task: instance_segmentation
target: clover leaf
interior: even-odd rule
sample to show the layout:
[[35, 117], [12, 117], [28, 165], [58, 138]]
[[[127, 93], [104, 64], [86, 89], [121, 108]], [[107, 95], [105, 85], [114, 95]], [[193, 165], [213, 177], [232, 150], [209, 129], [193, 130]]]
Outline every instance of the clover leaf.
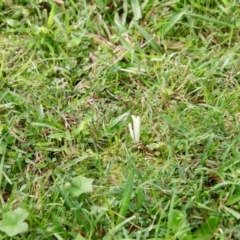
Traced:
[[72, 185], [70, 189], [70, 193], [75, 197], [77, 197], [81, 195], [82, 193], [86, 193], [91, 192], [93, 191], [92, 186], [92, 182], [93, 184], [94, 179], [88, 178], [81, 176], [79, 176], [72, 179]]
[[27, 231], [28, 229], [28, 224], [25, 222], [23, 221], [27, 218], [28, 214], [27, 211], [21, 208], [20, 208], [15, 209], [15, 210], [4, 213], [3, 214], [2, 219], [0, 222], [0, 230], [4, 232], [10, 237], [12, 237], [20, 233], [23, 233]]

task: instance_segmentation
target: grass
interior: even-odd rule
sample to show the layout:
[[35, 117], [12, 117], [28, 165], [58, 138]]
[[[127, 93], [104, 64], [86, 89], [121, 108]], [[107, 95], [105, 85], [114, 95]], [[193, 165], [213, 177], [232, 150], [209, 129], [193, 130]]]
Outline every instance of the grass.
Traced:
[[[1, 159], [0, 172], [0, 213], [0, 239], [105, 239], [177, 239], [181, 240], [200, 239], [240, 239], [239, 221], [240, 217], [240, 193], [239, 168], [240, 164], [239, 105], [240, 91], [239, 58], [240, 39], [239, 24], [239, 7], [235, 1], [194, 1], [190, 0], [176, 1], [101, 0], [95, 1], [6, 1], [0, 1], [0, 154]], [[131, 115], [141, 116], [141, 137], [139, 143], [133, 143], [127, 125], [132, 121]]]

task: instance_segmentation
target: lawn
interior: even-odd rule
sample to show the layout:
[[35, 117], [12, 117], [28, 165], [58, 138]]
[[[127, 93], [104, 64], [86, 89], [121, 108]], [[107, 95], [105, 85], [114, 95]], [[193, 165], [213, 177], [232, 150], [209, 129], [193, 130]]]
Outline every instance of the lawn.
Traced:
[[206, 1], [182, 0], [128, 0], [65, 1], [57, 0], [2, 0], [0, 4], [0, 209], [0, 239], [16, 239], [99, 240], [132, 239], [181, 240], [240, 239], [240, 78], [240, 4], [233, 0], [210, 0]]

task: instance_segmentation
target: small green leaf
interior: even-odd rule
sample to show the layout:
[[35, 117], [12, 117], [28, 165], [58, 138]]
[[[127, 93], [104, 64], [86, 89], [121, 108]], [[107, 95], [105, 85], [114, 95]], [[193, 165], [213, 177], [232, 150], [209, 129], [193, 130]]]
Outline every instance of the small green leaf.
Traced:
[[182, 227], [182, 226], [185, 222], [186, 218], [184, 214], [181, 211], [177, 210], [174, 209], [172, 212], [172, 216], [170, 225], [172, 230], [176, 231], [177, 230]]
[[28, 229], [28, 224], [23, 221], [27, 218], [28, 214], [25, 210], [21, 208], [18, 208], [16, 209], [3, 214], [2, 220], [0, 222], [0, 230], [4, 232], [10, 237], [12, 237], [20, 233], [23, 233], [27, 231]]
[[6, 142], [2, 142], [4, 141], [0, 142], [0, 154], [4, 154], [6, 150], [7, 146]]
[[81, 236], [81, 235], [77, 235], [74, 239], [75, 240], [84, 240], [87, 239]]
[[210, 240], [212, 236], [216, 231], [221, 221], [221, 219], [220, 217], [210, 216], [201, 226], [201, 227], [194, 232], [193, 237], [194, 240]]
[[48, 135], [49, 138], [58, 140], [59, 141], [63, 140], [61, 139], [67, 139], [65, 140], [71, 141], [71, 137], [69, 133], [70, 132], [65, 131], [67, 132], [61, 133], [63, 132], [53, 133]]
[[12, 19], [7, 19], [6, 22], [9, 26], [15, 28], [19, 26], [19, 21]]
[[56, 140], [60, 141], [65, 138], [65, 134], [63, 133], [51, 133], [53, 134], [49, 134], [48, 137], [49, 138], [54, 139], [58, 139]]
[[93, 191], [92, 184], [94, 180], [95, 179], [87, 178], [86, 178], [82, 176], [79, 176], [72, 179], [72, 187], [70, 188], [70, 192], [74, 197], [78, 197], [79, 196], [83, 193], [88, 193]]
[[173, 232], [174, 232], [177, 237], [178, 235], [178, 238], [176, 239], [183, 240], [192, 240], [192, 235], [191, 233], [189, 224], [186, 218], [186, 214], [184, 212], [174, 209], [173, 208], [171, 212], [169, 212], [169, 220], [168, 225], [172, 231]]

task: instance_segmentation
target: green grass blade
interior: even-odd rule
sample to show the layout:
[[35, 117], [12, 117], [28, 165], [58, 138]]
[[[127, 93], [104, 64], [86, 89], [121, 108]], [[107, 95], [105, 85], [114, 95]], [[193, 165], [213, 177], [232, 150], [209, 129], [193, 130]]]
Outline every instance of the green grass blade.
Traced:
[[240, 213], [235, 210], [225, 206], [224, 208], [226, 212], [227, 212], [237, 219], [238, 221], [240, 218]]
[[124, 217], [126, 214], [129, 207], [130, 199], [131, 199], [131, 195], [133, 190], [134, 176], [134, 170], [132, 169], [129, 174], [128, 178], [124, 192], [122, 201], [121, 208], [119, 214], [118, 221], [117, 219], [117, 224], [118, 224], [122, 222]]
[[195, 17], [208, 22], [216, 24], [223, 26], [224, 26], [228, 27], [233, 28], [233, 25], [227, 22], [225, 22], [218, 20], [214, 18], [211, 18], [201, 15], [189, 12], [187, 14], [190, 16]]
[[55, 12], [56, 6], [54, 3], [51, 8], [50, 14], [48, 19], [47, 26], [49, 28], [53, 25], [54, 21]]
[[141, 8], [138, 0], [131, 0], [131, 2], [134, 18], [136, 20], [138, 20], [142, 18]]
[[[2, 156], [0, 166], [0, 186], [2, 186], [2, 177], [4, 173], [3, 174], [3, 169], [5, 157], [5, 145], [4, 148], [2, 152]], [[2, 190], [0, 187], [0, 200], [1, 204], [4, 204], [4, 200], [2, 194]]]
[[37, 122], [32, 122], [31, 125], [34, 126], [40, 127], [47, 128], [54, 130], [61, 131], [59, 132], [63, 132], [64, 131], [60, 129], [45, 123]]
[[173, 191], [173, 194], [171, 200], [169, 209], [168, 214], [168, 219], [167, 230], [166, 234], [165, 239], [169, 239], [170, 237], [170, 233], [172, 226], [173, 219], [174, 213], [174, 207], [175, 195], [175, 191]]
[[176, 23], [180, 21], [183, 16], [184, 16], [187, 11], [186, 9], [177, 14], [173, 17], [171, 19], [163, 28], [161, 32], [161, 37], [163, 38], [173, 27]]
[[[47, 236], [63, 239], [143, 239], [188, 240], [233, 237], [239, 224], [240, 212], [237, 207], [240, 200], [240, 183], [239, 179], [240, 157], [239, 144], [240, 140], [239, 125], [240, 73], [239, 69], [240, 49], [240, 7], [232, 1], [224, 0], [221, 5], [214, 1], [196, 1], [116, 0], [76, 1], [72, 0], [26, 1], [22, 4], [10, 0], [0, 2], [1, 33], [0, 38], [0, 191], [1, 214], [21, 205], [29, 211], [28, 223], [31, 228], [27, 235], [21, 234], [20, 239], [43, 239]], [[134, 145], [129, 135], [128, 125], [130, 112], [141, 117], [141, 142]], [[218, 226], [219, 218], [225, 218]]]
[[157, 43], [155, 42], [153, 38], [146, 30], [136, 23], [135, 24], [136, 27], [140, 33], [146, 40], [157, 52], [157, 53], [161, 54], [162, 53], [161, 49]]

